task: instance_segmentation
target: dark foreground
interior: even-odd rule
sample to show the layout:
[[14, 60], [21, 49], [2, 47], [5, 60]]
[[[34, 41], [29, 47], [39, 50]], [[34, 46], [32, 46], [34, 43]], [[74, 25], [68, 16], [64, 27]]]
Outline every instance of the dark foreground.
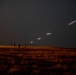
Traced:
[[76, 49], [57, 48], [53, 49], [54, 48], [48, 49], [50, 48], [46, 49], [42, 49], [38, 48], [37, 49], [29, 48], [0, 48], [0, 75], [76, 75]]

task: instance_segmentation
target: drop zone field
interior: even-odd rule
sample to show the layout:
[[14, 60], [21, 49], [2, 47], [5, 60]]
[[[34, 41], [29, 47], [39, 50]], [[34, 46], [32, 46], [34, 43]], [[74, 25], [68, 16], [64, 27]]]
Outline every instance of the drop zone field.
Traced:
[[18, 48], [16, 45], [16, 47], [10, 46], [0, 46], [0, 75], [76, 75], [76, 48], [65, 48], [59, 47], [61, 48], [57, 47], [42, 47], [30, 46], [26, 46], [26, 48], [22, 46], [23, 47]]

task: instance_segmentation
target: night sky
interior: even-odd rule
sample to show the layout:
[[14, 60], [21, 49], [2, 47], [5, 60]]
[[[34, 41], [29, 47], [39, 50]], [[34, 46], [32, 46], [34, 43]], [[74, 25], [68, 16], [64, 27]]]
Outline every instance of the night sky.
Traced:
[[[76, 19], [76, 1], [74, 0], [0, 0], [0, 45], [10, 45], [11, 43], [14, 44], [14, 43], [18, 44], [21, 43], [19, 44], [24, 44], [26, 43], [27, 45], [44, 46], [52, 46], [65, 47], [69, 47], [76, 48], [76, 21], [75, 23]], [[46, 35], [47, 33], [51, 33], [50, 35]], [[72, 24], [69, 24], [70, 23]]]

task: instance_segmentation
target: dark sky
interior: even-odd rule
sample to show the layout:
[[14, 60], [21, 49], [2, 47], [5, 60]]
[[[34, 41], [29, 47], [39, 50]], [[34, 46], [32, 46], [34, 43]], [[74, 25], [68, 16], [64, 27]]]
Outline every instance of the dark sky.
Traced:
[[[28, 45], [33, 45], [46, 46], [50, 46], [67, 47], [76, 47], [76, 23], [74, 23], [71, 25], [69, 25], [69, 23], [76, 20], [76, 1], [74, 0], [0, 0], [0, 45], [8, 45], [12, 43], [20, 44], [18, 43], [22, 44], [26, 43]], [[46, 32], [47, 33], [49, 32], [52, 34], [48, 36], [46, 36]], [[43, 38], [42, 39], [38, 41], [37, 38], [39, 37]], [[31, 41], [35, 42], [31, 44], [30, 41]]]

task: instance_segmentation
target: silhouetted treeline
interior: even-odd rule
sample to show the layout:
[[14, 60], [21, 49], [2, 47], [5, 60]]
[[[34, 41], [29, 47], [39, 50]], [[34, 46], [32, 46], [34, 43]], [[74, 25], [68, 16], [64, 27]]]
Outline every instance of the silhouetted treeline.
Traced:
[[[14, 46], [15, 49], [15, 46], [18, 46], [19, 49], [22, 45], [21, 46], [21, 44], [16, 45], [15, 42], [13, 45], [11, 42], [11, 46]], [[23, 45], [25, 48], [26, 48], [26, 44]]]

